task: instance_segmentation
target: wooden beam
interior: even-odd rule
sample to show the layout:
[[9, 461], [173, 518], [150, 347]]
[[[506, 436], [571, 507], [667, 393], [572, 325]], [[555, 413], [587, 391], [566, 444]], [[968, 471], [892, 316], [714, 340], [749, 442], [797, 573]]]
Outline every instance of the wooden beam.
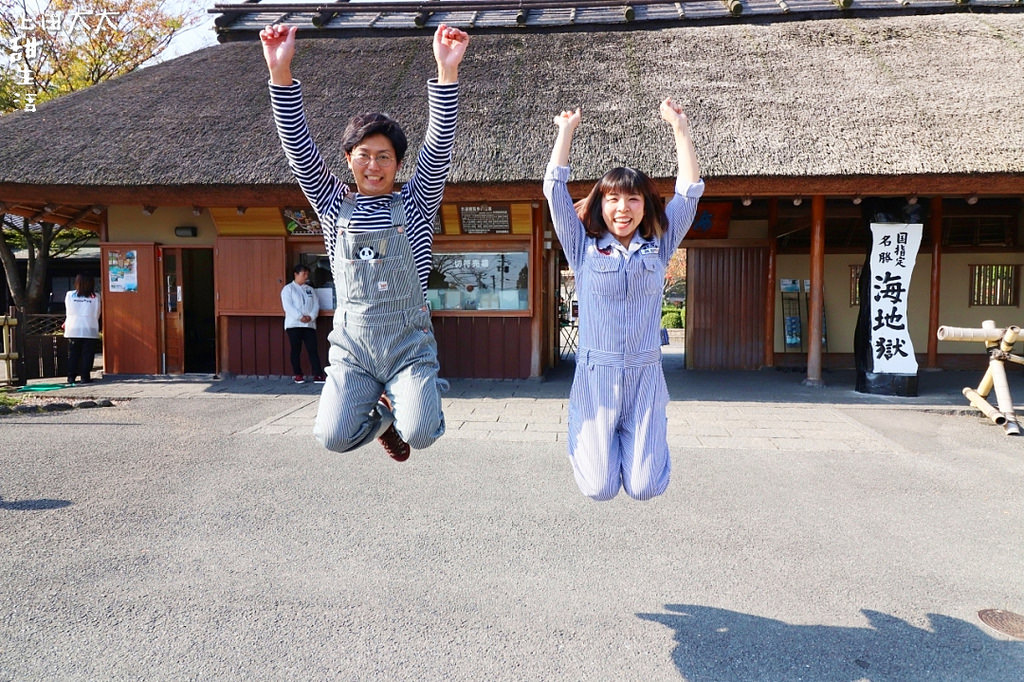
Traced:
[[89, 206], [74, 214], [64, 225], [64, 227], [72, 228], [85, 218], [89, 216], [94, 216], [93, 207]]
[[763, 336], [764, 342], [764, 353], [763, 362], [766, 367], [774, 367], [775, 307], [775, 290], [777, 275], [777, 240], [774, 236], [778, 228], [778, 198], [770, 198], [768, 205], [768, 226], [770, 241], [766, 277], [765, 308], [765, 315]]
[[942, 197], [932, 197], [930, 204], [929, 226], [932, 246], [931, 279], [926, 366], [928, 368], [938, 368], [937, 344], [938, 340], [937, 335], [939, 319], [942, 245]]
[[[445, 0], [439, 5], [436, 0], [403, 0], [389, 2], [361, 2], [352, 6], [348, 11], [366, 13], [375, 12], [432, 14], [436, 11], [459, 12], [531, 9], [593, 9], [638, 6], [676, 5], [699, 0], [631, 0], [627, 3], [620, 0], [496, 0], [489, 1], [477, 0]], [[293, 4], [266, 2], [254, 7], [239, 3], [216, 3], [210, 12], [232, 17], [260, 12], [316, 13], [326, 11], [337, 11], [332, 8], [328, 10], [324, 3], [297, 3]], [[425, 10], [425, 6], [435, 6], [437, 10]], [[730, 4], [730, 0], [724, 0], [726, 4]]]
[[807, 375], [803, 382], [807, 386], [822, 387], [822, 332], [824, 273], [825, 211], [826, 204], [824, 195], [817, 194], [812, 197], [812, 229], [810, 255], [810, 292], [808, 292], [808, 336]]
[[[762, 177], [734, 176], [706, 177], [705, 198], [747, 196], [754, 198], [821, 194], [829, 197], [880, 196], [903, 196], [915, 192], [921, 196], [966, 197], [976, 187], [984, 187], [986, 196], [1024, 196], [1024, 175], [1001, 174], [945, 175]], [[297, 184], [251, 185], [231, 185], [227, 184], [116, 186], [74, 185], [36, 185], [24, 183], [0, 183], [0, 200], [12, 205], [50, 202], [78, 207], [90, 205], [218, 206], [306, 206], [306, 201]], [[507, 182], [469, 183], [448, 183], [445, 192], [445, 201], [517, 201], [543, 199], [541, 178]], [[584, 196], [595, 183], [595, 179], [570, 182], [569, 189], [574, 196]], [[672, 193], [674, 178], [655, 179], [656, 186], [668, 196]]]

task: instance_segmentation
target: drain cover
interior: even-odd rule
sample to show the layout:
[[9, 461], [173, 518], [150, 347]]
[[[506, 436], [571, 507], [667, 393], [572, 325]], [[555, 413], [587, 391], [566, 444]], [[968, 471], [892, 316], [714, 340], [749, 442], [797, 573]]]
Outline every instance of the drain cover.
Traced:
[[1009, 636], [1024, 640], [1024, 616], [1011, 612], [999, 609], [986, 609], [979, 611], [978, 615], [981, 621], [990, 627]]

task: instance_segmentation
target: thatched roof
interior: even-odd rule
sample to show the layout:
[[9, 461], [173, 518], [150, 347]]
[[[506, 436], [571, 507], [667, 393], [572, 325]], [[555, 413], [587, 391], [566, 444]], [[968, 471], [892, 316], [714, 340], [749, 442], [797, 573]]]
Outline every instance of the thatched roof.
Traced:
[[[664, 178], [674, 174], [674, 157], [668, 130], [656, 114], [659, 99], [670, 94], [689, 111], [704, 177], [824, 177], [920, 175], [1024, 174], [1024, 22], [1019, 11], [953, 14], [680, 27], [646, 31], [493, 34], [474, 36], [460, 73], [462, 84], [460, 125], [451, 183], [538, 183], [548, 158], [554, 134], [551, 118], [560, 109], [580, 105], [585, 113], [572, 158], [576, 179], [595, 178], [613, 164], [629, 163]], [[229, 42], [177, 58], [0, 120], [0, 202], [23, 184], [137, 188], [141, 197], [150, 186], [275, 186], [295, 184], [273, 132], [261, 48], [258, 42]], [[426, 79], [435, 72], [427, 35], [423, 36], [301, 40], [292, 71], [303, 82], [312, 129], [328, 159], [340, 158], [339, 131], [356, 110], [384, 109], [404, 124], [414, 145], [423, 136]]]

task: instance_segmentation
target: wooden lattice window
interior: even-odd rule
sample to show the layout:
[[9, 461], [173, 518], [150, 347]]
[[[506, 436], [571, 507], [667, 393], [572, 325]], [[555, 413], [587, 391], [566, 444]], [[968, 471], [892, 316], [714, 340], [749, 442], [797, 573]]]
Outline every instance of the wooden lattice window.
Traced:
[[970, 265], [970, 283], [969, 306], [1006, 306], [1017, 307], [1019, 300], [1019, 272], [1020, 266], [1015, 264], [987, 264], [983, 265]]
[[850, 278], [849, 279], [849, 302], [850, 307], [855, 307], [860, 305], [860, 291], [859, 282], [862, 269], [862, 264], [849, 265]]

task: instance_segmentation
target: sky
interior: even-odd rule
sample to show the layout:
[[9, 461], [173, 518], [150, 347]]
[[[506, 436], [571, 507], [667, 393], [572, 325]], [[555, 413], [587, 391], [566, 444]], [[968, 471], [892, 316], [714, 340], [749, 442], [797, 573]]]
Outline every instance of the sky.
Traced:
[[160, 61], [164, 61], [216, 44], [216, 35], [213, 30], [213, 24], [216, 14], [207, 14], [206, 10], [212, 8], [215, 3], [229, 2], [233, 0], [169, 0], [168, 7], [173, 10], [178, 11], [186, 10], [190, 6], [197, 7], [203, 13], [200, 23], [177, 34], [172, 40], [168, 48], [160, 57]]

